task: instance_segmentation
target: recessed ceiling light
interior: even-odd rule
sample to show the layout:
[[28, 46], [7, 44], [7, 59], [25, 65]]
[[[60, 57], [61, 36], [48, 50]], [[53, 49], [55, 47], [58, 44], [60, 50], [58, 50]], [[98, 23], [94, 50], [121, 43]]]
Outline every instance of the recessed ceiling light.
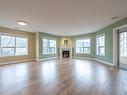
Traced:
[[22, 21], [18, 21], [18, 24], [22, 26], [26, 26], [27, 24], [27, 22]]

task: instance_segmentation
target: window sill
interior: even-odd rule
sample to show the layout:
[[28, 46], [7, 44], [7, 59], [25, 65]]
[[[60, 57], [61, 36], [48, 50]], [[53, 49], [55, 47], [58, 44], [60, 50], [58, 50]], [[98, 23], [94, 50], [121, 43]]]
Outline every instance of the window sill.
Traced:
[[12, 55], [8, 56], [10, 55], [5, 56], [7, 55], [3, 56], [0, 56], [1, 57], [17, 57], [24, 56], [28, 56], [28, 54], [24, 55]]
[[96, 56], [101, 56], [105, 57], [105, 55], [98, 55]]
[[44, 55], [56, 55], [57, 53], [53, 54], [41, 54]]
[[77, 54], [84, 54], [82, 55], [86, 54], [84, 55], [90, 55], [90, 53], [74, 53]]

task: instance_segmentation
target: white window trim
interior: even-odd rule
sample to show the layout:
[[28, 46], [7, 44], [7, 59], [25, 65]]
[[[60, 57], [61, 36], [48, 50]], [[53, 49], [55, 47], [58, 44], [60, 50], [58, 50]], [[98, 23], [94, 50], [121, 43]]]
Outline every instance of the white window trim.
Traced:
[[[91, 53], [91, 37], [87, 37], [83, 38], [79, 38], [75, 39], [75, 54], [83, 54], [90, 55]], [[85, 40], [86, 39], [90, 39], [90, 52], [88, 53], [76, 53], [76, 40]]]
[[24, 35], [11, 34], [7, 33], [0, 33], [0, 35], [4, 35], [9, 36], [19, 37], [28, 38], [28, 36]]
[[[17, 37], [26, 38], [27, 40], [27, 47], [26, 45], [27, 50], [26, 54], [22, 54], [18, 55], [14, 54], [15, 55], [0, 55], [0, 57], [12, 57], [23, 56], [27, 56], [28, 54], [28, 38], [29, 40], [28, 36], [20, 35], [13, 34], [5, 33], [0, 33], [0, 39], [1, 39], [1, 35], [10, 36], [11, 36], [15, 37], [15, 46], [9, 47], [4, 47], [7, 48], [16, 48], [16, 37]], [[1, 47], [1, 40], [0, 42], [0, 52], [3, 47]]]
[[[57, 54], [57, 39], [49, 37], [42, 37], [42, 55], [53, 55]], [[49, 54], [44, 54], [43, 51], [43, 39], [53, 40], [56, 41], [56, 53], [50, 53], [52, 54], [47, 53]]]
[[[96, 55], [101, 56], [105, 56], [106, 51], [105, 47], [106, 43], [106, 40], [105, 33], [103, 33], [96, 36]], [[103, 36], [104, 36], [104, 54], [98, 54], [97, 51], [98, 47], [97, 46], [97, 38], [102, 36]]]

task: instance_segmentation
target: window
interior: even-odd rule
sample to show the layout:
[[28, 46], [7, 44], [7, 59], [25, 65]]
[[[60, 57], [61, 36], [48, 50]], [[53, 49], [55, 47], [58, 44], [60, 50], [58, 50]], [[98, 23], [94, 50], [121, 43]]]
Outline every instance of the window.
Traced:
[[102, 35], [98, 35], [96, 38], [96, 54], [99, 55], [105, 56], [105, 34], [100, 34]]
[[127, 32], [121, 32], [120, 35], [120, 56], [123, 57], [127, 57]]
[[43, 38], [43, 54], [56, 54], [56, 40], [48, 38]]
[[27, 53], [27, 38], [23, 37], [20, 37], [7, 35], [3, 34], [5, 35], [1, 34], [0, 37], [0, 41], [1, 39], [0, 44], [0, 56], [7, 56], [22, 55], [26, 55]]
[[16, 37], [16, 55], [22, 55], [27, 54], [27, 39], [26, 38]]
[[90, 54], [90, 48], [91, 44], [90, 46], [91, 43], [90, 38], [86, 38], [88, 39], [80, 39], [76, 40], [76, 53], [79, 53]]

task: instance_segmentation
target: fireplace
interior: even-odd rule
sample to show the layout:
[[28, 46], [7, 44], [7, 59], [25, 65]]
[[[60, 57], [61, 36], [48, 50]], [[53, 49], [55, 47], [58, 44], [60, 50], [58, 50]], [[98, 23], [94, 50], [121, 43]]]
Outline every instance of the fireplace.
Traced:
[[72, 48], [70, 47], [60, 47], [60, 59], [65, 58], [72, 58]]
[[70, 56], [69, 51], [62, 51], [62, 58], [69, 58]]

